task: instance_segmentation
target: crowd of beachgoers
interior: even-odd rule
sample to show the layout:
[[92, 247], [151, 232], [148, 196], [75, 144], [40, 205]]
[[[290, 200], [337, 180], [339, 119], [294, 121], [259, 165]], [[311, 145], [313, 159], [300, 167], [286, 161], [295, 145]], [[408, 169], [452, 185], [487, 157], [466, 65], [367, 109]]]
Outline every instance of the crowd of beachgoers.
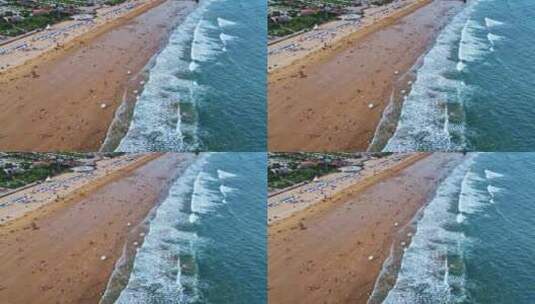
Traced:
[[49, 25], [45, 28], [10, 39], [0, 45], [0, 69], [5, 69], [24, 62], [27, 60], [38, 56], [44, 52], [62, 46], [66, 43], [79, 36], [94, 30], [99, 26], [124, 16], [140, 6], [153, 0], [132, 0], [113, 6], [105, 6], [97, 10], [96, 16], [80, 18], [75, 18], [52, 25]]
[[65, 197], [70, 193], [88, 184], [113, 172], [126, 167], [139, 159], [143, 155], [135, 154], [126, 154], [121, 156], [113, 158], [104, 158], [96, 163], [94, 170], [86, 170], [72, 171], [48, 178], [44, 181], [40, 181], [27, 185], [4, 194], [0, 199], [0, 222], [6, 221], [14, 217], [8, 209], [13, 206], [16, 209], [26, 209], [30, 210], [45, 203], [58, 200]]

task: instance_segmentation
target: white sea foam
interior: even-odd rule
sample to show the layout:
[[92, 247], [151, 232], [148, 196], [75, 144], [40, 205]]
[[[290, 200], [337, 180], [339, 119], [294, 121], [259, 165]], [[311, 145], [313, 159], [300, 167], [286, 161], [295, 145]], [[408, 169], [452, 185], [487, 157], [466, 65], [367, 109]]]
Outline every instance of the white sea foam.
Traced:
[[486, 169], [484, 170], [486, 178], [490, 180], [491, 179], [500, 178], [504, 176], [505, 175], [489, 170], [490, 169]]
[[504, 23], [487, 17], [485, 19], [485, 23], [487, 28], [491, 28], [503, 25]]
[[220, 40], [214, 38], [213, 34], [217, 29], [211, 22], [207, 20], [201, 19], [197, 24], [194, 31], [193, 39], [191, 49], [191, 59], [195, 62], [206, 62], [212, 60], [218, 53], [222, 52], [223, 45], [221, 44]]
[[[466, 177], [474, 159], [470, 158], [456, 168], [439, 186], [434, 197], [423, 211], [423, 215], [417, 224], [417, 228], [410, 245], [404, 253], [399, 272], [394, 286], [388, 293], [383, 303], [391, 304], [406, 303], [459, 303], [465, 298], [465, 279], [464, 272], [459, 273], [463, 268], [461, 244], [467, 239], [463, 233], [452, 228], [458, 218], [457, 214], [451, 211], [458, 201], [475, 193], [470, 189], [470, 179], [474, 177]], [[455, 267], [457, 273], [450, 273], [450, 267]], [[456, 293], [452, 290], [461, 291]]]
[[479, 61], [483, 56], [487, 53], [490, 46], [487, 40], [481, 38], [481, 32], [486, 29], [476, 20], [469, 19], [465, 24], [461, 33], [461, 37], [458, 54], [459, 62], [463, 64], [463, 67], [471, 63]]
[[[193, 303], [199, 299], [198, 276], [196, 270], [196, 248], [204, 241], [193, 231], [181, 229], [180, 227], [194, 221], [190, 213], [184, 211], [191, 200], [189, 193], [201, 171], [206, 159], [203, 157], [189, 167], [171, 186], [168, 197], [163, 201], [156, 211], [154, 218], [151, 220], [149, 230], [142, 245], [136, 255], [132, 271], [126, 286], [121, 292], [116, 303], [121, 304], [140, 304], [164, 302], [169, 303]], [[182, 268], [187, 268], [189, 273], [183, 273]]]
[[[212, 1], [207, 0], [202, 2], [200, 6], [185, 19], [171, 34], [168, 43], [155, 58], [143, 91], [136, 103], [131, 123], [126, 134], [118, 146], [117, 151], [133, 152], [138, 151], [179, 151], [195, 149], [198, 145], [198, 127], [195, 109], [196, 102], [205, 89], [190, 78], [182, 75], [196, 71], [202, 62], [212, 60], [212, 56], [223, 48], [217, 33], [214, 39], [210, 31], [216, 27], [205, 21], [203, 17]], [[192, 104], [186, 108], [192, 113], [184, 113], [181, 105]], [[188, 120], [183, 119], [182, 115], [188, 115]]]
[[452, 104], [461, 103], [461, 98], [457, 98], [458, 90], [463, 84], [458, 81], [447, 76], [455, 66], [457, 62], [452, 60], [450, 54], [458, 41], [460, 33], [469, 16], [469, 12], [465, 11], [458, 14], [445, 28], [438, 36], [435, 44], [425, 56], [422, 65], [417, 72], [417, 78], [412, 86], [411, 91], [404, 102], [396, 130], [385, 146], [384, 151], [409, 151], [430, 149], [439, 150], [447, 150], [456, 149], [455, 144], [451, 142], [451, 131], [462, 137], [463, 131], [463, 125], [449, 120], [451, 114], [448, 108], [448, 103]]
[[220, 185], [220, 192], [224, 197], [228, 197], [229, 193], [230, 194], [237, 190], [234, 188], [223, 185]]
[[189, 222], [191, 223], [195, 223], [199, 220], [199, 216], [197, 214], [191, 213], [193, 214], [190, 214], [189, 218]]
[[237, 175], [220, 169], [217, 170], [218, 178], [221, 180], [225, 180], [225, 179], [237, 177]]
[[218, 23], [219, 27], [223, 28], [230, 27], [236, 25], [236, 22], [232, 21], [222, 18], [218, 17], [220, 18], [217, 18]]
[[487, 36], [487, 38], [489, 42], [492, 46], [493, 48], [496, 44], [496, 43], [504, 39], [504, 37], [502, 36], [491, 33], [488, 33]]
[[193, 186], [193, 191], [191, 203], [191, 210], [196, 214], [205, 214], [213, 211], [221, 202], [222, 197], [219, 194], [219, 192], [213, 191], [209, 184], [214, 182], [214, 178], [207, 173], [201, 171], [198, 175]]
[[237, 37], [235, 36], [230, 35], [223, 33], [220, 34], [220, 39], [222, 43], [226, 46], [232, 41], [237, 39]]
[[498, 187], [492, 185], [488, 185], [487, 188], [487, 190], [490, 196], [494, 199], [496, 195], [502, 191], [502, 189]]
[[[487, 53], [490, 45], [483, 33], [486, 29], [478, 21], [471, 19], [472, 13], [478, 2], [474, 0], [469, 6], [455, 16], [452, 20], [441, 32], [438, 36], [435, 44], [425, 56], [422, 65], [418, 70], [416, 79], [407, 98], [404, 102], [395, 132], [385, 146], [384, 151], [447, 150], [463, 150], [467, 145], [465, 126], [464, 101], [474, 88], [458, 78], [459, 73], [471, 64], [482, 60]], [[457, 50], [457, 58], [452, 54]]]
[[193, 61], [191, 61], [189, 65], [189, 70], [192, 72], [196, 71], [199, 67], [200, 66], [197, 62]]
[[476, 184], [484, 182], [482, 178], [474, 172], [468, 171], [464, 177], [461, 186], [461, 191], [459, 196], [458, 205], [459, 214], [462, 214], [463, 220], [468, 215], [474, 214], [482, 210], [486, 204], [489, 200], [488, 194], [486, 192], [479, 190]]

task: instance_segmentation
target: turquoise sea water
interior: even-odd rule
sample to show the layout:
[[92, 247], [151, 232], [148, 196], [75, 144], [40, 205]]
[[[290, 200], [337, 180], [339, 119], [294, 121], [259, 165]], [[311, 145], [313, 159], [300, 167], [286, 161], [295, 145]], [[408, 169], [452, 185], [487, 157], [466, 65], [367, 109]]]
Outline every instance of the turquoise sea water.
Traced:
[[535, 302], [535, 263], [533, 259], [535, 255], [535, 171], [535, 153], [483, 153], [469, 156], [467, 160], [453, 171], [440, 185], [435, 196], [424, 210], [410, 245], [404, 254], [395, 286], [389, 292], [384, 303], [434, 303], [529, 304]]
[[530, 0], [468, 0], [468, 4], [449, 24], [440, 34], [435, 44], [425, 56], [423, 64], [417, 72], [417, 78], [407, 99], [404, 103], [396, 132], [384, 149], [390, 151], [439, 150], [504, 151], [533, 151], [535, 147], [535, 34], [535, 2]]
[[266, 143], [266, 36], [267, 31], [265, 17], [267, 2], [259, 0], [200, 0], [200, 6], [192, 13], [171, 34], [169, 42], [155, 58], [142, 94], [136, 104], [130, 128], [118, 147], [119, 151], [265, 151]]
[[136, 255], [133, 268], [127, 285], [122, 291], [116, 303], [140, 304], [173, 303], [177, 304], [190, 303], [267, 303], [266, 288], [267, 284], [266, 251], [266, 153], [213, 153], [203, 156], [173, 183], [167, 196], [157, 210], [151, 222], [144, 242]]

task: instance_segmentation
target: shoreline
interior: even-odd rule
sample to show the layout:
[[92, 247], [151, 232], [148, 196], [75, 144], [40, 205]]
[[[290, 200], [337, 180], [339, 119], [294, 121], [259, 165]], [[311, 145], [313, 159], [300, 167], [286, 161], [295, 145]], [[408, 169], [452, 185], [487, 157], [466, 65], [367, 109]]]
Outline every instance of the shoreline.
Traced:
[[169, 190], [178, 177], [184, 173], [185, 168], [199, 160], [195, 155], [192, 160], [189, 160], [186, 166], [182, 169], [178, 170], [169, 178], [167, 180], [163, 189], [157, 197], [153, 206], [142, 221], [134, 227], [127, 237], [127, 240], [123, 246], [122, 253], [115, 263], [113, 270], [110, 274], [107, 284], [98, 303], [101, 304], [114, 304], [124, 288], [127, 286], [134, 264], [138, 248], [143, 244], [144, 239], [139, 240], [139, 235], [146, 235], [150, 229], [150, 224], [156, 215], [158, 209], [162, 203], [169, 195]]
[[344, 151], [368, 150], [384, 113], [393, 95], [406, 94], [407, 84], [401, 87], [402, 76], [410, 72], [417, 62], [432, 46], [438, 34], [458, 8], [462, 5], [462, 1], [436, 1], [420, 1], [347, 36], [325, 50], [320, 50], [295, 61], [289, 66], [270, 72], [268, 85], [269, 99], [269, 142], [270, 150], [284, 151], [295, 150], [308, 150], [314, 146], [318, 150], [327, 151], [346, 150]]
[[164, 46], [163, 43], [158, 50], [153, 55], [144, 67], [136, 73], [135, 77], [129, 80], [125, 87], [120, 103], [116, 109], [113, 117], [106, 132], [105, 136], [98, 150], [101, 152], [110, 152], [115, 151], [128, 131], [131, 123], [138, 97], [143, 93], [144, 85], [148, 79], [150, 70], [153, 66], [156, 58], [160, 53]]
[[3, 257], [2, 272], [10, 275], [0, 279], [0, 294], [8, 303], [35, 302], [38, 298], [40, 303], [55, 303], [60, 298], [69, 303], [98, 303], [115, 268], [116, 263], [121, 257], [125, 247], [135, 248], [134, 242], [143, 242], [143, 225], [154, 211], [161, 197], [165, 195], [172, 179], [185, 170], [194, 159], [193, 155], [170, 154], [145, 154], [146, 162], [126, 172], [118, 172], [116, 176], [104, 182], [95, 181], [96, 187], [72, 195], [48, 207], [47, 211], [37, 210], [0, 228], [0, 241], [3, 245], [0, 252]]
[[443, 168], [444, 174], [437, 181], [432, 192], [431, 190], [425, 198], [422, 206], [416, 210], [413, 217], [393, 236], [393, 241], [390, 248], [390, 254], [384, 260], [381, 270], [376, 277], [373, 287], [366, 304], [382, 304], [389, 292], [393, 288], [396, 283], [405, 250], [411, 245], [412, 238], [415, 234], [418, 228], [418, 224], [424, 215], [424, 211], [432, 200], [436, 197], [438, 188], [442, 183], [457, 167], [462, 165], [470, 156], [462, 155], [455, 152], [439, 152], [442, 153], [449, 153], [460, 156], [456, 160], [452, 161], [451, 167]]
[[313, 208], [269, 227], [269, 285], [268, 289], [272, 303], [290, 302], [298, 299], [305, 300], [310, 303], [367, 303], [385, 261], [390, 255], [391, 246], [401, 241], [409, 242], [405, 234], [411, 223], [433, 194], [440, 182], [463, 157], [459, 154], [435, 153], [422, 158], [397, 172], [388, 172], [368, 185], [359, 187], [357, 182], [355, 190], [335, 195], [330, 204], [324, 204], [322, 208]]
[[[0, 108], [4, 113], [0, 118], [4, 121], [3, 129], [0, 133], [0, 147], [7, 151], [26, 150], [30, 147], [35, 151], [64, 150], [91, 151], [106, 150], [103, 144], [110, 130], [114, 128], [117, 112], [123, 103], [133, 104], [140, 88], [143, 75], [152, 58], [164, 47], [172, 30], [192, 12], [196, 6], [195, 1], [182, 1], [156, 0], [126, 16], [120, 17], [74, 39], [60, 48], [46, 53], [23, 65], [0, 74]], [[21, 92], [20, 87], [32, 87], [31, 91]], [[56, 121], [62, 121], [62, 125], [58, 128]], [[35, 104], [34, 100], [39, 100], [40, 104]]]

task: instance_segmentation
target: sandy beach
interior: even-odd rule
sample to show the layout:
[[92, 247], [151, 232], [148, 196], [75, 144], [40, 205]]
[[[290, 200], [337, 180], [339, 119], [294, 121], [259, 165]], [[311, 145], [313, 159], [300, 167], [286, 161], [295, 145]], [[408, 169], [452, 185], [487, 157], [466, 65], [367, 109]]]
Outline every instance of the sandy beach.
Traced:
[[389, 256], [392, 246], [402, 241], [409, 243], [411, 238], [405, 233], [421, 209], [433, 194], [438, 184], [462, 158], [462, 154], [417, 154], [418, 159], [404, 159], [399, 162], [408, 164], [395, 170], [387, 169], [377, 174], [378, 178], [363, 180], [329, 198], [322, 203], [313, 205], [271, 225], [268, 230], [269, 245], [268, 288], [270, 303], [366, 303], [385, 260]]
[[268, 42], [268, 71], [274, 71], [286, 67], [299, 60], [304, 58], [312, 53], [319, 52], [325, 49], [325, 46], [334, 46], [349, 35], [362, 30], [372, 25], [378, 21], [386, 17], [393, 16], [400, 12], [411, 11], [426, 1], [418, 0], [396, 0], [391, 3], [379, 6], [371, 6], [363, 10], [363, 16], [360, 18], [355, 18], [351, 16], [348, 18], [343, 17], [317, 26], [317, 27], [302, 33], [297, 33], [283, 37], [276, 37]]
[[[131, 104], [135, 101], [135, 90], [139, 90], [144, 77], [143, 70], [167, 39], [170, 30], [185, 18], [195, 7], [195, 1], [148, 1], [117, 18], [113, 18], [77, 37], [66, 41], [48, 52], [45, 47], [41, 55], [31, 58], [24, 63], [0, 73], [0, 117], [2, 121], [0, 135], [0, 149], [5, 150], [26, 150], [39, 151], [62, 150], [95, 151], [101, 147], [117, 109], [124, 99]], [[31, 56], [25, 53], [20, 56]]]
[[398, 97], [409, 89], [410, 72], [417, 64], [419, 59], [431, 45], [439, 31], [462, 5], [462, 1], [452, 0], [438, 0], [432, 1], [422, 0], [381, 15], [356, 31], [351, 32], [342, 38], [335, 38], [331, 44], [299, 55], [297, 59], [288, 60], [279, 54], [280, 62], [274, 62], [275, 58], [270, 58], [270, 67], [281, 66], [271, 70], [268, 79], [269, 148], [273, 151], [294, 151], [313, 150], [317, 151], [366, 150], [373, 138], [384, 111], [393, 97]]
[[[143, 241], [141, 224], [167, 190], [169, 182], [189, 165], [194, 158], [191, 154], [150, 154], [138, 156], [121, 167], [108, 167], [108, 173], [100, 177], [96, 177], [80, 189], [68, 184], [71, 191], [58, 199], [45, 204], [16, 218], [0, 226], [0, 268], [3, 275], [0, 279], [0, 297], [6, 303], [97, 303], [105, 289], [116, 262], [122, 255], [126, 240]], [[35, 192], [31, 198], [46, 194]]]
[[361, 185], [368, 184], [379, 178], [385, 174], [389, 174], [394, 171], [398, 171], [410, 165], [416, 161], [426, 156], [426, 154], [421, 154], [399, 153], [380, 158], [372, 158], [365, 161], [363, 169], [358, 172], [336, 172], [317, 178], [313, 181], [298, 187], [290, 187], [289, 190], [277, 192], [268, 198], [268, 224], [272, 224], [285, 219], [311, 206], [323, 203], [335, 196], [343, 192], [357, 183]]

